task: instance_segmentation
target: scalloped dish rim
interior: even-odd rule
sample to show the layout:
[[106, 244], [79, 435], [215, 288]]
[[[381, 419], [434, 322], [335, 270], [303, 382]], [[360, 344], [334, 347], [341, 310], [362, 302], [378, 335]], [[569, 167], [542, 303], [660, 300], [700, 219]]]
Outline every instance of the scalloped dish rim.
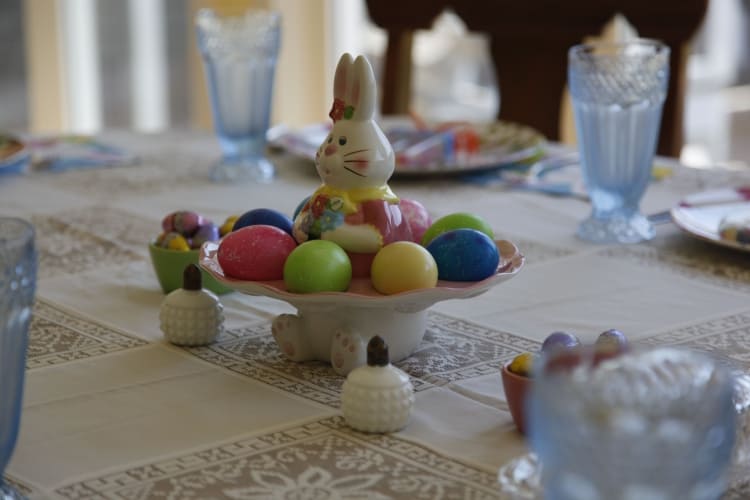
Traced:
[[515, 276], [524, 265], [525, 259], [515, 244], [508, 240], [494, 240], [502, 257], [496, 273], [484, 280], [472, 282], [438, 281], [437, 287], [412, 290], [390, 295], [381, 294], [374, 290], [367, 278], [354, 279], [355, 289], [368, 291], [369, 294], [358, 291], [334, 292], [323, 292], [307, 294], [289, 292], [283, 288], [283, 280], [265, 281], [252, 281], [233, 279], [224, 275], [217, 259], [217, 253], [220, 242], [207, 242], [200, 248], [199, 265], [223, 285], [245, 294], [259, 296], [266, 296], [294, 303], [329, 303], [343, 300], [348, 304], [356, 303], [375, 307], [399, 304], [406, 300], [420, 300], [435, 301], [472, 297], [484, 292], [494, 286]]

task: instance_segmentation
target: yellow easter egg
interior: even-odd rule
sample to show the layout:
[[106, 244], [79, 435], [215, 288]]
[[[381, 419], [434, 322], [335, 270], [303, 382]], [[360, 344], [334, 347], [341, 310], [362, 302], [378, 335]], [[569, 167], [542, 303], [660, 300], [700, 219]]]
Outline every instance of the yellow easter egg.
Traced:
[[524, 376], [529, 376], [532, 370], [532, 366], [535, 358], [534, 354], [529, 352], [525, 352], [516, 356], [512, 361], [508, 367], [508, 370], [516, 374]]
[[176, 233], [169, 233], [165, 238], [162, 244], [167, 248], [171, 250], [183, 251], [187, 251], [191, 250], [190, 245], [186, 239], [182, 236]]
[[437, 265], [431, 254], [423, 246], [407, 241], [398, 241], [385, 246], [376, 255], [371, 266], [371, 278], [373, 286], [378, 292], [388, 295], [416, 289], [436, 287], [438, 275]]
[[220, 227], [219, 229], [220, 235], [222, 237], [231, 232], [236, 221], [239, 217], [239, 215], [233, 215], [228, 217]]

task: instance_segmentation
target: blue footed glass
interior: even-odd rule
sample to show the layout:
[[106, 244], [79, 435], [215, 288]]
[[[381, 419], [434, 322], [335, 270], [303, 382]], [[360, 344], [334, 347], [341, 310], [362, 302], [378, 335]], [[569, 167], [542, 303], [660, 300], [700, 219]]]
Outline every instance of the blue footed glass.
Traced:
[[541, 481], [545, 500], [683, 500], [718, 500], [726, 490], [736, 436], [737, 414], [734, 403], [734, 376], [720, 360], [698, 351], [672, 347], [634, 348], [619, 354], [611, 350], [589, 347], [559, 350], [544, 354], [534, 370], [534, 382], [527, 404], [529, 442], [541, 464]]
[[[4, 472], [12, 455], [18, 435], [22, 404], [28, 335], [35, 293], [37, 260], [34, 241], [34, 229], [28, 222], [13, 218], [0, 218], [0, 473]], [[24, 498], [6, 482], [0, 479], [0, 499]]]
[[280, 16], [277, 12], [258, 10], [248, 10], [243, 16], [221, 17], [209, 9], [202, 9], [196, 16], [198, 44], [203, 59], [212, 112], [214, 126], [223, 154], [221, 161], [212, 168], [210, 175], [213, 180], [219, 182], [240, 182], [244, 181], [267, 182], [274, 177], [274, 166], [265, 156], [266, 134], [269, 127], [275, 69], [280, 45]]
[[639, 210], [639, 203], [649, 183], [669, 76], [669, 48], [660, 42], [649, 40], [637, 40], [618, 44], [589, 44], [574, 46], [569, 51], [568, 81], [573, 103], [583, 176], [592, 203], [592, 214], [578, 227], [578, 236], [585, 240], [601, 243], [633, 243], [650, 239], [654, 236], [654, 227]]

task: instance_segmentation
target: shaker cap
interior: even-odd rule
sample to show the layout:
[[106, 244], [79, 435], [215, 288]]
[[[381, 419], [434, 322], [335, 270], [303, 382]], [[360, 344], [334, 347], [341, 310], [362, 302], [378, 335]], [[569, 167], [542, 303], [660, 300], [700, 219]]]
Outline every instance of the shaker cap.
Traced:
[[368, 343], [367, 350], [367, 366], [387, 366], [389, 363], [389, 355], [388, 346], [384, 340], [378, 335], [372, 337]]
[[185, 268], [183, 272], [183, 284], [182, 288], [186, 290], [202, 290], [202, 277], [201, 272], [197, 265], [193, 264], [188, 264]]

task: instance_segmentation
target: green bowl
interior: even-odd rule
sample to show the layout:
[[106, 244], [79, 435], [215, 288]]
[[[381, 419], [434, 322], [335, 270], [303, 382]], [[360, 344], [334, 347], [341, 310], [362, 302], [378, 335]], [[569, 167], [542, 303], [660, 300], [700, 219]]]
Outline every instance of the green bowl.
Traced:
[[[190, 264], [198, 264], [200, 250], [180, 251], [162, 248], [150, 242], [149, 250], [153, 266], [158, 280], [165, 294], [182, 287], [183, 273], [186, 266]], [[217, 281], [209, 274], [205, 270], [201, 269], [203, 281], [203, 287], [218, 294], [225, 294], [233, 290], [223, 285]]]

